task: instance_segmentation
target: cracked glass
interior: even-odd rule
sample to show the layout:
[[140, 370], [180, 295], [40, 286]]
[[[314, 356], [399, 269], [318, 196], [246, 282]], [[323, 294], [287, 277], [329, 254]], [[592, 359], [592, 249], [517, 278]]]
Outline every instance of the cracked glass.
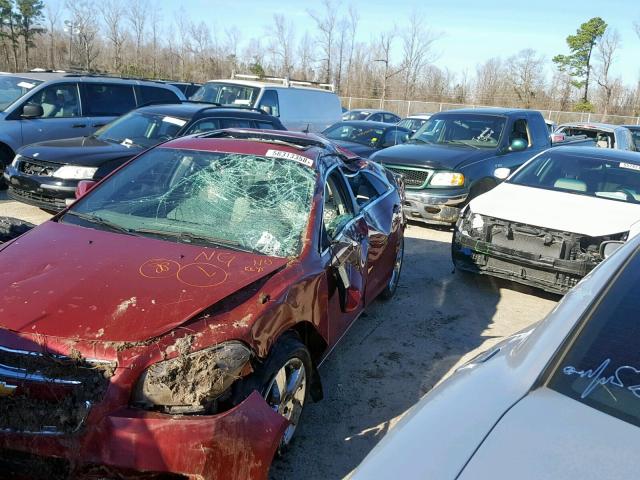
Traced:
[[157, 148], [144, 154], [87, 195], [61, 219], [65, 222], [131, 234], [152, 236], [183, 242], [227, 247], [281, 257], [297, 256], [301, 250], [311, 207], [316, 178], [316, 171], [291, 160], [243, 154]]

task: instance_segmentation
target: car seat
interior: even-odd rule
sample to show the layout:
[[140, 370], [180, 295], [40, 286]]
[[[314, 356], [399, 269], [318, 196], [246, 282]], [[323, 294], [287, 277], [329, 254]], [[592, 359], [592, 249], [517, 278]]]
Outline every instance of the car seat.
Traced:
[[581, 192], [587, 192], [587, 186], [585, 182], [581, 180], [570, 178], [559, 178], [554, 183], [554, 188], [560, 188], [560, 189], [576, 191]]

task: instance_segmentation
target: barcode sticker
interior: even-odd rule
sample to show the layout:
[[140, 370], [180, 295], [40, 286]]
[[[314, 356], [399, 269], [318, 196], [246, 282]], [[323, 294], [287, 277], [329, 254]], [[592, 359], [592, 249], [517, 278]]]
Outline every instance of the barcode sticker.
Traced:
[[269, 149], [266, 154], [267, 157], [284, 159], [291, 160], [304, 165], [308, 167], [313, 167], [314, 161], [304, 156], [289, 152], [277, 150]]

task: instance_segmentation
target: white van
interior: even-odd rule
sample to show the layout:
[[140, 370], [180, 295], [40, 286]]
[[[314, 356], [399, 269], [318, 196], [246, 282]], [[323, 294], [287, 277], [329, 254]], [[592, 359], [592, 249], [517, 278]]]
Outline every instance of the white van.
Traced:
[[190, 97], [191, 100], [229, 105], [244, 105], [248, 107], [258, 108], [278, 118], [288, 130], [319, 133], [331, 125], [341, 120], [342, 110], [340, 100], [333, 90], [333, 85], [311, 82], [290, 80], [285, 78], [263, 77], [252, 75], [234, 75], [232, 79], [208, 81]]

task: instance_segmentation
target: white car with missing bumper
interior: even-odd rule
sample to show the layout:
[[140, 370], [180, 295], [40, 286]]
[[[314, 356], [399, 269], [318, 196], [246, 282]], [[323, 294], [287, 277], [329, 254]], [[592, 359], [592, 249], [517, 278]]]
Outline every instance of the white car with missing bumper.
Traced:
[[504, 278], [556, 293], [564, 294], [601, 261], [605, 254], [640, 232], [640, 156], [636, 153], [595, 148], [566, 146], [548, 150], [536, 155], [496, 188], [472, 200], [463, 212], [457, 223], [452, 242], [452, 259], [458, 269]]
[[593, 271], [538, 325], [511, 337], [471, 360], [419, 401], [387, 434], [352, 474], [351, 480], [414, 479], [506, 480], [575, 479], [590, 480], [639, 478], [640, 462], [638, 447], [640, 439], [640, 354], [636, 344], [640, 333], [640, 237], [635, 237]]

